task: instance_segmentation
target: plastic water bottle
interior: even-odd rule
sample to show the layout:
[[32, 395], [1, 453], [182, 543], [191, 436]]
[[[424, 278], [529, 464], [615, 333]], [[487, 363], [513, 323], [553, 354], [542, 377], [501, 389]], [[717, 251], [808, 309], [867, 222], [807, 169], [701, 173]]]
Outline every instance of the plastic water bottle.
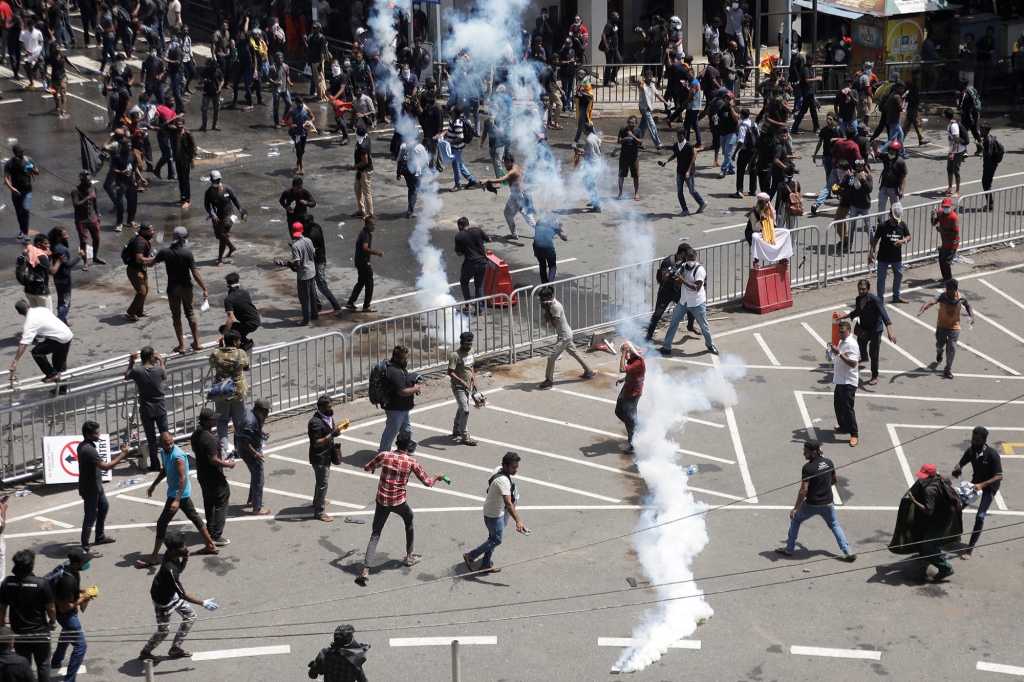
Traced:
[[450, 486], [451, 485], [451, 481], [448, 475], [442, 475], [441, 477], [440, 475], [440, 480]]
[[688, 476], [698, 473], [698, 466], [694, 464], [688, 466], [684, 469], [684, 473]]
[[270, 434], [267, 432], [263, 432], [261, 436], [262, 442], [266, 443], [269, 439]]
[[17, 497], [24, 497], [33, 494], [31, 490], [23, 489], [25, 490], [20, 490], [15, 493], [16, 498]]

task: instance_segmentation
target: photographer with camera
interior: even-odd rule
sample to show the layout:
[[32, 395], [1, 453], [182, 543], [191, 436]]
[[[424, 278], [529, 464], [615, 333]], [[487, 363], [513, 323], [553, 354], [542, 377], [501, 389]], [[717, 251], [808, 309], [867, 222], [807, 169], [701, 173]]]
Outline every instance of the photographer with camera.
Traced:
[[322, 675], [325, 682], [368, 682], [362, 666], [366, 663], [366, 654], [371, 645], [358, 643], [354, 638], [354, 627], [347, 625], [340, 625], [335, 629], [333, 641], [330, 646], [322, 649], [314, 660], [309, 662], [308, 678], [315, 680]]
[[[678, 280], [681, 271], [685, 263], [685, 254], [689, 247], [684, 243], [680, 243], [675, 254], [665, 257], [660, 264], [656, 277], [659, 287], [657, 295], [655, 308], [646, 332], [644, 340], [648, 342], [652, 341], [654, 333], [665, 311], [672, 302], [678, 304], [681, 297], [681, 286]], [[694, 332], [694, 320], [691, 313], [688, 317], [688, 329]]]

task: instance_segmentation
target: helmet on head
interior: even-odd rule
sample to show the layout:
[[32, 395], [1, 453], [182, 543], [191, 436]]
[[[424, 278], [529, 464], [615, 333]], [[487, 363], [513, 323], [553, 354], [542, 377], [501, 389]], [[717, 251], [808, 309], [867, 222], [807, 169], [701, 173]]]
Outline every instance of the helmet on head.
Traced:
[[902, 151], [903, 147], [902, 143], [898, 141], [894, 141], [889, 144], [889, 149], [897, 152], [898, 153]]

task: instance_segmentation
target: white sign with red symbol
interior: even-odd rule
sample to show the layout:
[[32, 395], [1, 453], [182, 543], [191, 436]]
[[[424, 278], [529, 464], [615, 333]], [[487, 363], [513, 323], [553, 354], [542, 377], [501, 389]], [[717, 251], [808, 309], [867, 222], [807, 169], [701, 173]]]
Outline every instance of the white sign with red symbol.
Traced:
[[[46, 484], [60, 484], [77, 483], [79, 479], [78, 447], [83, 440], [81, 436], [54, 436], [42, 438], [43, 449], [44, 479]], [[110, 445], [109, 434], [100, 434], [100, 440], [95, 444], [100, 456], [105, 461], [110, 462]], [[104, 471], [102, 475], [102, 481], [107, 482], [112, 481], [112, 471]]]

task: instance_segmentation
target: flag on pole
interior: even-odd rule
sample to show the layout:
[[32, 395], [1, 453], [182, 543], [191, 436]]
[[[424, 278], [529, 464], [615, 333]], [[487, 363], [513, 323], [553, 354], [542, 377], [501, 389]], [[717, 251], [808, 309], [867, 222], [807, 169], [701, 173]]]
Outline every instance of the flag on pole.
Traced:
[[777, 63], [779, 58], [777, 55], [770, 54], [766, 54], [762, 59], [759, 65], [760, 70], [767, 75], [770, 74]]
[[98, 174], [102, 168], [105, 162], [105, 157], [101, 148], [84, 133], [76, 127], [80, 137], [80, 145], [82, 169], [87, 170], [94, 176]]

